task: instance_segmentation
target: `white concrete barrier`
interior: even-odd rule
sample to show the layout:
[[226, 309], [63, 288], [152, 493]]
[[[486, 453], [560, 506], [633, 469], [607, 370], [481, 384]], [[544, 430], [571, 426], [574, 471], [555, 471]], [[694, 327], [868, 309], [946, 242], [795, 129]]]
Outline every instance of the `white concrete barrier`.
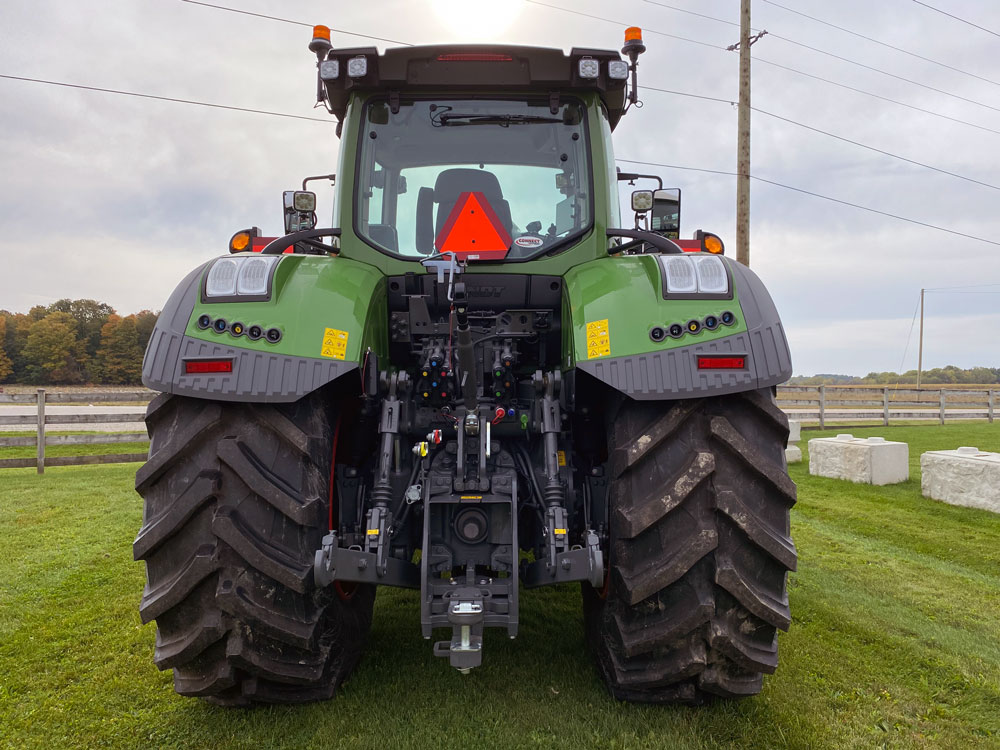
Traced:
[[809, 441], [809, 472], [813, 475], [881, 486], [906, 481], [909, 477], [908, 444], [900, 442], [888, 441], [880, 437], [856, 438], [849, 434], [841, 434], [834, 438], [816, 438]]
[[926, 497], [955, 505], [978, 508], [1000, 513], [1000, 453], [980, 451], [974, 447], [961, 447], [956, 450], [932, 451], [923, 453], [920, 457], [922, 494]]
[[790, 433], [787, 442], [788, 446], [800, 442], [801, 438], [801, 421], [793, 420], [789, 420], [789, 427]]

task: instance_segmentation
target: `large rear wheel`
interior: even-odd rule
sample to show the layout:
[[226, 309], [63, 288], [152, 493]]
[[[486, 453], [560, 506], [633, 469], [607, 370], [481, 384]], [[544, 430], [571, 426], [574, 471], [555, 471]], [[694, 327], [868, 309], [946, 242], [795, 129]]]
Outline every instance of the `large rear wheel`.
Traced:
[[770, 389], [728, 396], [672, 402], [622, 402], [608, 429], [611, 469], [609, 581], [601, 592], [584, 583], [584, 607], [588, 636], [601, 673], [615, 698], [640, 702], [700, 702], [712, 696], [738, 697], [759, 693], [763, 674], [773, 672], [777, 664], [777, 629], [788, 629], [790, 618], [786, 588], [786, 572], [796, 568], [796, 551], [789, 534], [789, 513], [797, 492], [787, 473], [784, 451], [788, 433], [787, 418], [776, 406]]
[[145, 500], [143, 525], [134, 543], [134, 558], [146, 562], [147, 582], [140, 608], [142, 622], [157, 621], [155, 663], [161, 669], [173, 668], [176, 692], [230, 705], [258, 702], [300, 702], [330, 698], [359, 660], [371, 622], [375, 588], [361, 585], [348, 596], [332, 587], [316, 589], [312, 573], [313, 557], [328, 526], [330, 466], [337, 409], [315, 395], [289, 405], [242, 405], [161, 394], [149, 405], [146, 420], [151, 439], [150, 458], [137, 474], [135, 487]]

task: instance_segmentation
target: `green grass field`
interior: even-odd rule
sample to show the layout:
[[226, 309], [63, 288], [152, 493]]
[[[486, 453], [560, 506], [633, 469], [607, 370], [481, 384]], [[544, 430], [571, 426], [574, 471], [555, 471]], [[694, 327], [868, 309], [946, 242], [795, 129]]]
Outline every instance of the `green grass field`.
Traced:
[[[0, 471], [0, 747], [11, 748], [496, 748], [1000, 748], [1000, 515], [949, 506], [920, 497], [918, 456], [925, 450], [971, 445], [1000, 451], [1000, 424], [853, 429], [909, 442], [913, 479], [898, 486], [875, 488], [810, 477], [804, 462], [791, 468], [800, 489], [792, 529], [800, 554], [799, 570], [790, 579], [793, 625], [781, 638], [781, 664], [757, 698], [696, 708], [635, 706], [612, 701], [597, 678], [584, 643], [578, 587], [522, 592], [522, 631], [516, 642], [488, 632], [483, 667], [464, 677], [450, 669], [419, 636], [417, 594], [386, 589], [379, 594], [369, 649], [354, 677], [331, 703], [228, 711], [173, 694], [170, 673], [159, 673], [152, 664], [154, 627], [140, 625], [137, 608], [144, 580], [143, 568], [131, 560], [131, 542], [141, 522], [141, 501], [131, 488], [137, 464], [55, 468], [38, 477], [32, 469]], [[807, 431], [804, 441], [824, 433]]]

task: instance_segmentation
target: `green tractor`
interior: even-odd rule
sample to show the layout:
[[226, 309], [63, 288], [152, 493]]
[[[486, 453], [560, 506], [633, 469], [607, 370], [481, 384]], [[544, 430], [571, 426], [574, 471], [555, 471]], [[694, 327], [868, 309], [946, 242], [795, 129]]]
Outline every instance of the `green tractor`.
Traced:
[[790, 625], [785, 575], [797, 564], [788, 518], [797, 493], [784, 463], [788, 420], [774, 403], [774, 387], [792, 373], [780, 317], [763, 285], [748, 268], [725, 257], [719, 237], [702, 232], [681, 241], [678, 191], [635, 191], [635, 228], [621, 228], [617, 183], [645, 176], [616, 171], [611, 133], [636, 97], [636, 60], [645, 47], [633, 28], [622, 51], [469, 45], [332, 49], [326, 28], [317, 26], [310, 48], [318, 58], [318, 98], [336, 120], [340, 145], [331, 228], [317, 227], [315, 194], [304, 190], [284, 193], [285, 237], [263, 239], [256, 228], [234, 234], [229, 252], [191, 271], [164, 305], [144, 358], [143, 382], [160, 393], [149, 406], [150, 456], [135, 478], [146, 509], [133, 554], [147, 565], [141, 619], [156, 622], [155, 664], [173, 671], [176, 692], [225, 705], [329, 699], [362, 657], [378, 585], [419, 589], [419, 625], [424, 639], [440, 633], [432, 651], [464, 674], [481, 664], [486, 627], [517, 637], [522, 589], [578, 581], [586, 633], [599, 671], [615, 698], [640, 702], [689, 702], [756, 694], [777, 663], [777, 631]]

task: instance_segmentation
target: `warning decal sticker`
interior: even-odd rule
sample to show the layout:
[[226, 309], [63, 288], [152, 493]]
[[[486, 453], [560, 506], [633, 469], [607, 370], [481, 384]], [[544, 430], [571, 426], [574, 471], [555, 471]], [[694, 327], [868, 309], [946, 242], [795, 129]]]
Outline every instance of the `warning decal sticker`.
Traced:
[[321, 356], [335, 359], [344, 360], [346, 355], [346, 349], [349, 335], [348, 332], [331, 328], [325, 328], [323, 341], [321, 349]]
[[587, 323], [587, 357], [588, 359], [610, 355], [610, 343], [609, 324], [608, 319], [604, 319]]

